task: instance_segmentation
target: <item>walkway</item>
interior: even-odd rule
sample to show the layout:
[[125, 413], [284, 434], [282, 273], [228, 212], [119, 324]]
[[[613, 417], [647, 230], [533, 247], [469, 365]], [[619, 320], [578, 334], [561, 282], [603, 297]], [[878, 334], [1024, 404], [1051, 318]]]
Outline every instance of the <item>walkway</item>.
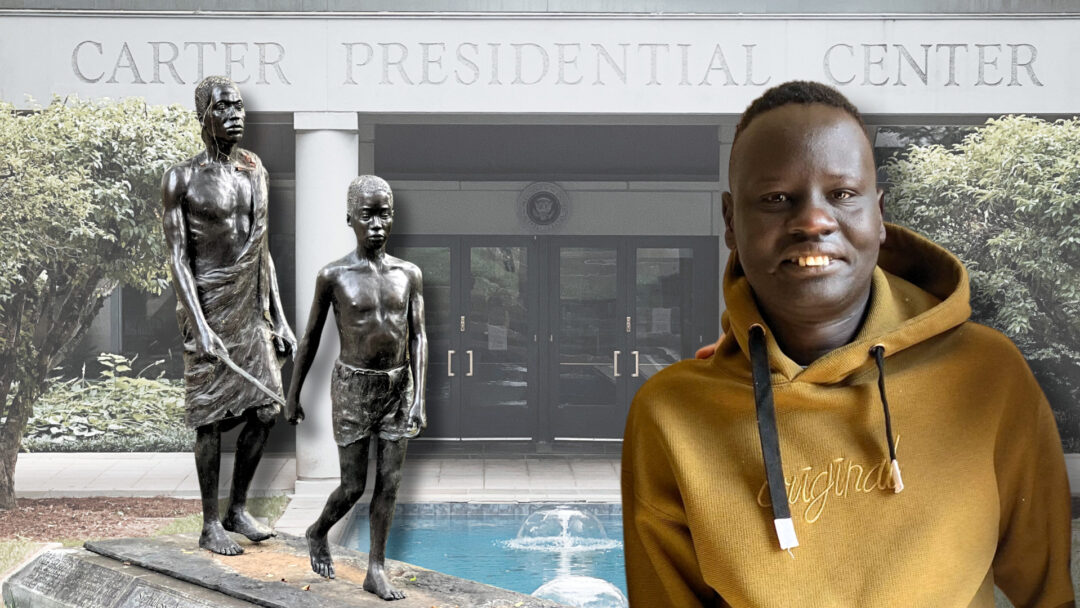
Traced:
[[[167, 496], [196, 498], [200, 495], [192, 452], [176, 453], [19, 453], [15, 474], [16, 494], [18, 498], [108, 496]], [[288, 494], [293, 490], [295, 482], [295, 459], [285, 455], [267, 455], [262, 459], [252, 486], [252, 495]], [[222, 462], [221, 488], [227, 488], [233, 463], [232, 454], [223, 454]]]
[[[485, 503], [514, 502], [619, 502], [619, 464], [618, 459], [552, 456], [441, 458], [421, 456], [407, 459], [398, 502], [462, 502]], [[15, 477], [16, 495], [21, 498], [101, 496], [173, 496], [197, 498], [199, 494], [193, 456], [189, 453], [27, 453], [19, 455]], [[280, 531], [299, 535], [317, 516], [337, 480], [315, 481], [296, 481], [295, 460], [291, 455], [269, 454], [263, 458], [252, 486], [252, 495], [292, 494], [292, 500], [276, 526]], [[222, 456], [222, 490], [228, 487], [233, 459], [231, 453]], [[374, 466], [372, 462], [368, 487], [374, 485]], [[370, 488], [361, 501], [370, 500]]]

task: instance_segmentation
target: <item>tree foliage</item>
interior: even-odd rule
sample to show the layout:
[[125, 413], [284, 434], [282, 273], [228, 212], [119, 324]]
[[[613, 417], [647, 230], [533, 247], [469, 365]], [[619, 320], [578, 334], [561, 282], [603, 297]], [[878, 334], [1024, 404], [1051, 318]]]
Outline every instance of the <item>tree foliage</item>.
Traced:
[[1022, 116], [993, 119], [948, 149], [939, 145], [911, 146], [905, 155], [892, 158], [885, 167], [891, 184], [885, 208], [894, 220], [922, 232], [959, 256], [967, 266], [971, 277], [973, 317], [1004, 332], [1021, 348], [1053, 404], [1067, 452], [1080, 452], [1080, 261], [1080, 119], [1048, 121]]
[[16, 455], [34, 402], [42, 393], [49, 372], [82, 337], [107, 295], [120, 284], [158, 293], [165, 286], [167, 254], [161, 229], [160, 178], [169, 166], [199, 150], [198, 126], [191, 112], [179, 106], [155, 107], [136, 99], [96, 102], [55, 99], [49, 106], [33, 112], [17, 112], [9, 105], [0, 103], [0, 409], [0, 509], [14, 506], [13, 477]]

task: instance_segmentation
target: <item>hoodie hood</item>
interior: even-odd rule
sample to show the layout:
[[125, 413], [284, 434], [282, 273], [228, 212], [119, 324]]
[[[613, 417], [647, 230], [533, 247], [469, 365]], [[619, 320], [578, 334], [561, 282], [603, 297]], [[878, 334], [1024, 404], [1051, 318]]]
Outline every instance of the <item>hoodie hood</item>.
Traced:
[[867, 366], [876, 366], [878, 374], [877, 385], [884, 416], [884, 430], [890, 466], [889, 482], [897, 494], [904, 489], [891, 422], [885, 379], [885, 358], [964, 323], [970, 315], [968, 278], [962, 264], [951, 254], [917, 234], [894, 225], [887, 225], [887, 235], [872, 276], [871, 291], [866, 318], [852, 342], [817, 359], [804, 369], [784, 354], [766, 327], [735, 252], [731, 256], [725, 277], [725, 299], [729, 307], [721, 325], [750, 362], [758, 432], [777, 536], [781, 548], [789, 550], [799, 545], [789, 507], [789, 497], [786, 491], [772, 386], [775, 382], [834, 384]]
[[[886, 222], [887, 237], [879, 253], [878, 265], [874, 270], [868, 314], [853, 342], [824, 355], [804, 368], [784, 354], [769, 331], [765, 332], [769, 364], [774, 382], [782, 381], [833, 384], [875, 363], [870, 348], [882, 345], [886, 357], [963, 324], [970, 316], [968, 275], [960, 261], [951, 253], [911, 230]], [[737, 348], [750, 359], [749, 329], [755, 325], [767, 326], [754, 300], [751, 288], [739, 262], [737, 252], [731, 252], [724, 278], [724, 297], [727, 308], [720, 321], [725, 338], [721, 348]]]

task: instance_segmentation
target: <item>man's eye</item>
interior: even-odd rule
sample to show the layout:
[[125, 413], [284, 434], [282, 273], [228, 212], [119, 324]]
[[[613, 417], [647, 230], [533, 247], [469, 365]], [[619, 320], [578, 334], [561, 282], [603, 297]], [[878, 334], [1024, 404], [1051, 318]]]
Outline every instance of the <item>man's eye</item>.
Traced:
[[763, 197], [763, 201], [771, 203], [781, 203], [788, 202], [790, 199], [788, 195], [784, 193], [772, 193]]
[[847, 200], [853, 197], [853, 193], [849, 191], [836, 191], [833, 196], [837, 200]]

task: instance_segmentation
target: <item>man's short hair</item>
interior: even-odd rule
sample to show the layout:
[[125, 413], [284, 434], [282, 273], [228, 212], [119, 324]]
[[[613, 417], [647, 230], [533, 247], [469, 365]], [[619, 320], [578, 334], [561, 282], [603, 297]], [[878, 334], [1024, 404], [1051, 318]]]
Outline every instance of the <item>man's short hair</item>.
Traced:
[[388, 193], [392, 205], [393, 197], [392, 190], [387, 182], [378, 176], [370, 175], [363, 175], [355, 178], [349, 185], [347, 197], [347, 212], [349, 217], [355, 217], [359, 210], [361, 203], [361, 199], [365, 196], [381, 191]]
[[865, 124], [859, 111], [844, 95], [834, 88], [818, 82], [797, 80], [783, 83], [769, 89], [751, 103], [742, 115], [736, 128], [733, 143], [755, 118], [765, 112], [789, 104], [801, 104], [805, 105], [818, 103], [837, 108], [849, 114], [865, 129]]
[[215, 86], [228, 86], [238, 91], [237, 85], [230, 79], [224, 76], [212, 75], [204, 78], [197, 86], [195, 90], [195, 106], [196, 114], [201, 122], [207, 110], [210, 103], [211, 93]]

